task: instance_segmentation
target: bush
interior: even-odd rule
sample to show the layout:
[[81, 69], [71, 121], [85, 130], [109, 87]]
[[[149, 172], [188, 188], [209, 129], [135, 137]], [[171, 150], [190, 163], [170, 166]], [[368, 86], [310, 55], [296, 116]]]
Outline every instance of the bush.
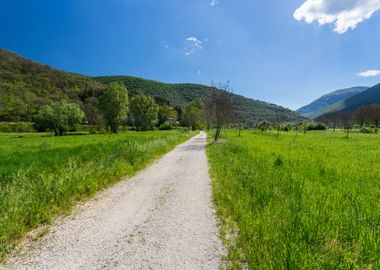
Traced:
[[327, 129], [326, 125], [319, 123], [313, 123], [308, 125], [307, 125], [305, 129], [307, 131], [325, 130], [327, 130]]
[[33, 126], [33, 123], [29, 122], [4, 122], [0, 123], [0, 132], [19, 133], [23, 133], [36, 132], [36, 131]]
[[364, 127], [360, 129], [359, 132], [361, 133], [368, 134], [372, 133], [372, 130], [370, 128], [366, 128]]
[[377, 129], [376, 128], [364, 127], [360, 129], [359, 132], [365, 134], [372, 134], [377, 133]]
[[159, 129], [162, 130], [170, 130], [174, 129], [174, 126], [170, 123], [166, 121], [167, 122], [165, 122], [159, 126]]

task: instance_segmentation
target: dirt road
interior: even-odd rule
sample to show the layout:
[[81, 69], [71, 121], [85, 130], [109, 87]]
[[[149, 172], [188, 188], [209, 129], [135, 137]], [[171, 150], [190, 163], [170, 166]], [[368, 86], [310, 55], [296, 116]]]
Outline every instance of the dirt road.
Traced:
[[205, 151], [206, 138], [205, 133], [201, 133], [166, 155], [152, 166], [131, 179], [124, 181], [101, 193], [93, 200], [78, 207], [72, 215], [53, 225], [49, 233], [27, 248], [22, 248], [19, 255], [9, 259], [4, 269], [142, 269], [178, 270], [182, 269], [207, 270], [218, 269], [223, 248], [218, 236], [218, 230], [211, 200], [211, 190]]

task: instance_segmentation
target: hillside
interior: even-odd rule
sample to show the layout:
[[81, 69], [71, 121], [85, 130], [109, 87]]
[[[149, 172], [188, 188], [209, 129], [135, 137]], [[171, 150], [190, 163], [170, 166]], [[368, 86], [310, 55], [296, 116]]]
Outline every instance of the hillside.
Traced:
[[[104, 77], [96, 77], [97, 82], [106, 83], [104, 84], [116, 81], [120, 81], [124, 83], [131, 95], [135, 95], [141, 93], [147, 94], [153, 96], [160, 96], [170, 101], [171, 105], [184, 107], [187, 103], [197, 98], [205, 98], [213, 89], [212, 87], [196, 84], [172, 84], [159, 82], [128, 76], [106, 76]], [[244, 119], [251, 120], [282, 121], [287, 122], [300, 121], [304, 119], [298, 114], [288, 109], [272, 104], [261, 101], [251, 99], [238, 95], [234, 95], [238, 114]]]
[[332, 92], [321, 97], [309, 104], [297, 110], [297, 112], [306, 117], [312, 119], [314, 119], [326, 113], [338, 110], [342, 107], [342, 102], [352, 97], [361, 93], [370, 87], [366, 87], [358, 86], [360, 87], [355, 87], [344, 89], [342, 89]]
[[373, 104], [380, 104], [380, 84], [378, 84], [374, 86], [359, 94], [348, 99], [343, 102], [343, 106], [342, 110], [345, 111], [354, 111], [358, 108], [362, 106], [365, 106]]
[[62, 100], [72, 100], [82, 105], [88, 93], [93, 93], [98, 92], [105, 87], [96, 81], [84, 76], [77, 75], [57, 70], [46, 65], [43, 65], [22, 57], [16, 54], [0, 49], [0, 121], [27, 121], [31, 120], [31, 116], [37, 112], [43, 105], [56, 103]]
[[[131, 95], [142, 93], [167, 99], [174, 106], [185, 107], [187, 103], [197, 98], [206, 97], [213, 89], [206, 86], [194, 84], [170, 84], [126, 76], [114, 76], [93, 78], [58, 70], [22, 57], [16, 54], [0, 49], [0, 121], [30, 121], [35, 113], [44, 105], [48, 104], [52, 105], [62, 100], [70, 100], [79, 104], [87, 113], [91, 114], [98, 97], [105, 88], [107, 83], [114, 81], [122, 81], [127, 87]], [[292, 111], [276, 105], [235, 95], [237, 107], [237, 111], [241, 118], [248, 120], [289, 121], [298, 121], [304, 118]]]

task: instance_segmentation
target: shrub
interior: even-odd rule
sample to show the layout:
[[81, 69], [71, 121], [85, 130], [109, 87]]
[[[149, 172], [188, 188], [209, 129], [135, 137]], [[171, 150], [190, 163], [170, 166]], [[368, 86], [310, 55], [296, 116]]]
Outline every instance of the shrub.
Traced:
[[359, 132], [361, 133], [368, 134], [372, 134], [373, 132], [374, 131], [370, 128], [369, 128], [364, 127], [360, 129]]
[[305, 128], [306, 131], [310, 131], [323, 130], [327, 130], [327, 129], [326, 125], [319, 123], [314, 123], [307, 125]]
[[172, 130], [174, 127], [172, 124], [166, 121], [167, 122], [162, 123], [159, 127], [160, 130]]
[[0, 124], [0, 132], [20, 133], [36, 132], [34, 131], [36, 131], [34, 127], [33, 128], [33, 123], [29, 122], [3, 122], [1, 123]]

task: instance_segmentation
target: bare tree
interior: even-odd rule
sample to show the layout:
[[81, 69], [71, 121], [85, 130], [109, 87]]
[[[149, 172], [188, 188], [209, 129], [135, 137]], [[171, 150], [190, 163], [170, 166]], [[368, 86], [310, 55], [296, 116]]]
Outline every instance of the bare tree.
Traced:
[[338, 115], [339, 120], [340, 118], [340, 123], [342, 127], [346, 130], [346, 136], [347, 140], [349, 138], [349, 134], [353, 127], [354, 121], [354, 114], [351, 112], [339, 112]]
[[367, 107], [368, 115], [370, 119], [372, 125], [375, 125], [375, 127], [379, 127], [380, 121], [380, 105], [378, 104], [372, 104]]
[[205, 105], [205, 115], [206, 119], [210, 124], [216, 128], [216, 132], [214, 138], [216, 142], [220, 136], [222, 128], [229, 124], [233, 121], [234, 113], [235, 109], [233, 97], [230, 86], [228, 80], [226, 83], [218, 85], [219, 87], [214, 86], [214, 88], [209, 95], [206, 100]]
[[327, 125], [328, 127], [333, 128], [333, 132], [336, 129], [339, 121], [338, 116], [339, 113], [337, 112], [330, 112], [332, 113], [328, 113], [319, 118], [318, 120]]
[[359, 127], [362, 127], [369, 122], [368, 109], [367, 107], [362, 107], [364, 106], [360, 107], [355, 111], [354, 119], [355, 117], [355, 122], [361, 126]]

